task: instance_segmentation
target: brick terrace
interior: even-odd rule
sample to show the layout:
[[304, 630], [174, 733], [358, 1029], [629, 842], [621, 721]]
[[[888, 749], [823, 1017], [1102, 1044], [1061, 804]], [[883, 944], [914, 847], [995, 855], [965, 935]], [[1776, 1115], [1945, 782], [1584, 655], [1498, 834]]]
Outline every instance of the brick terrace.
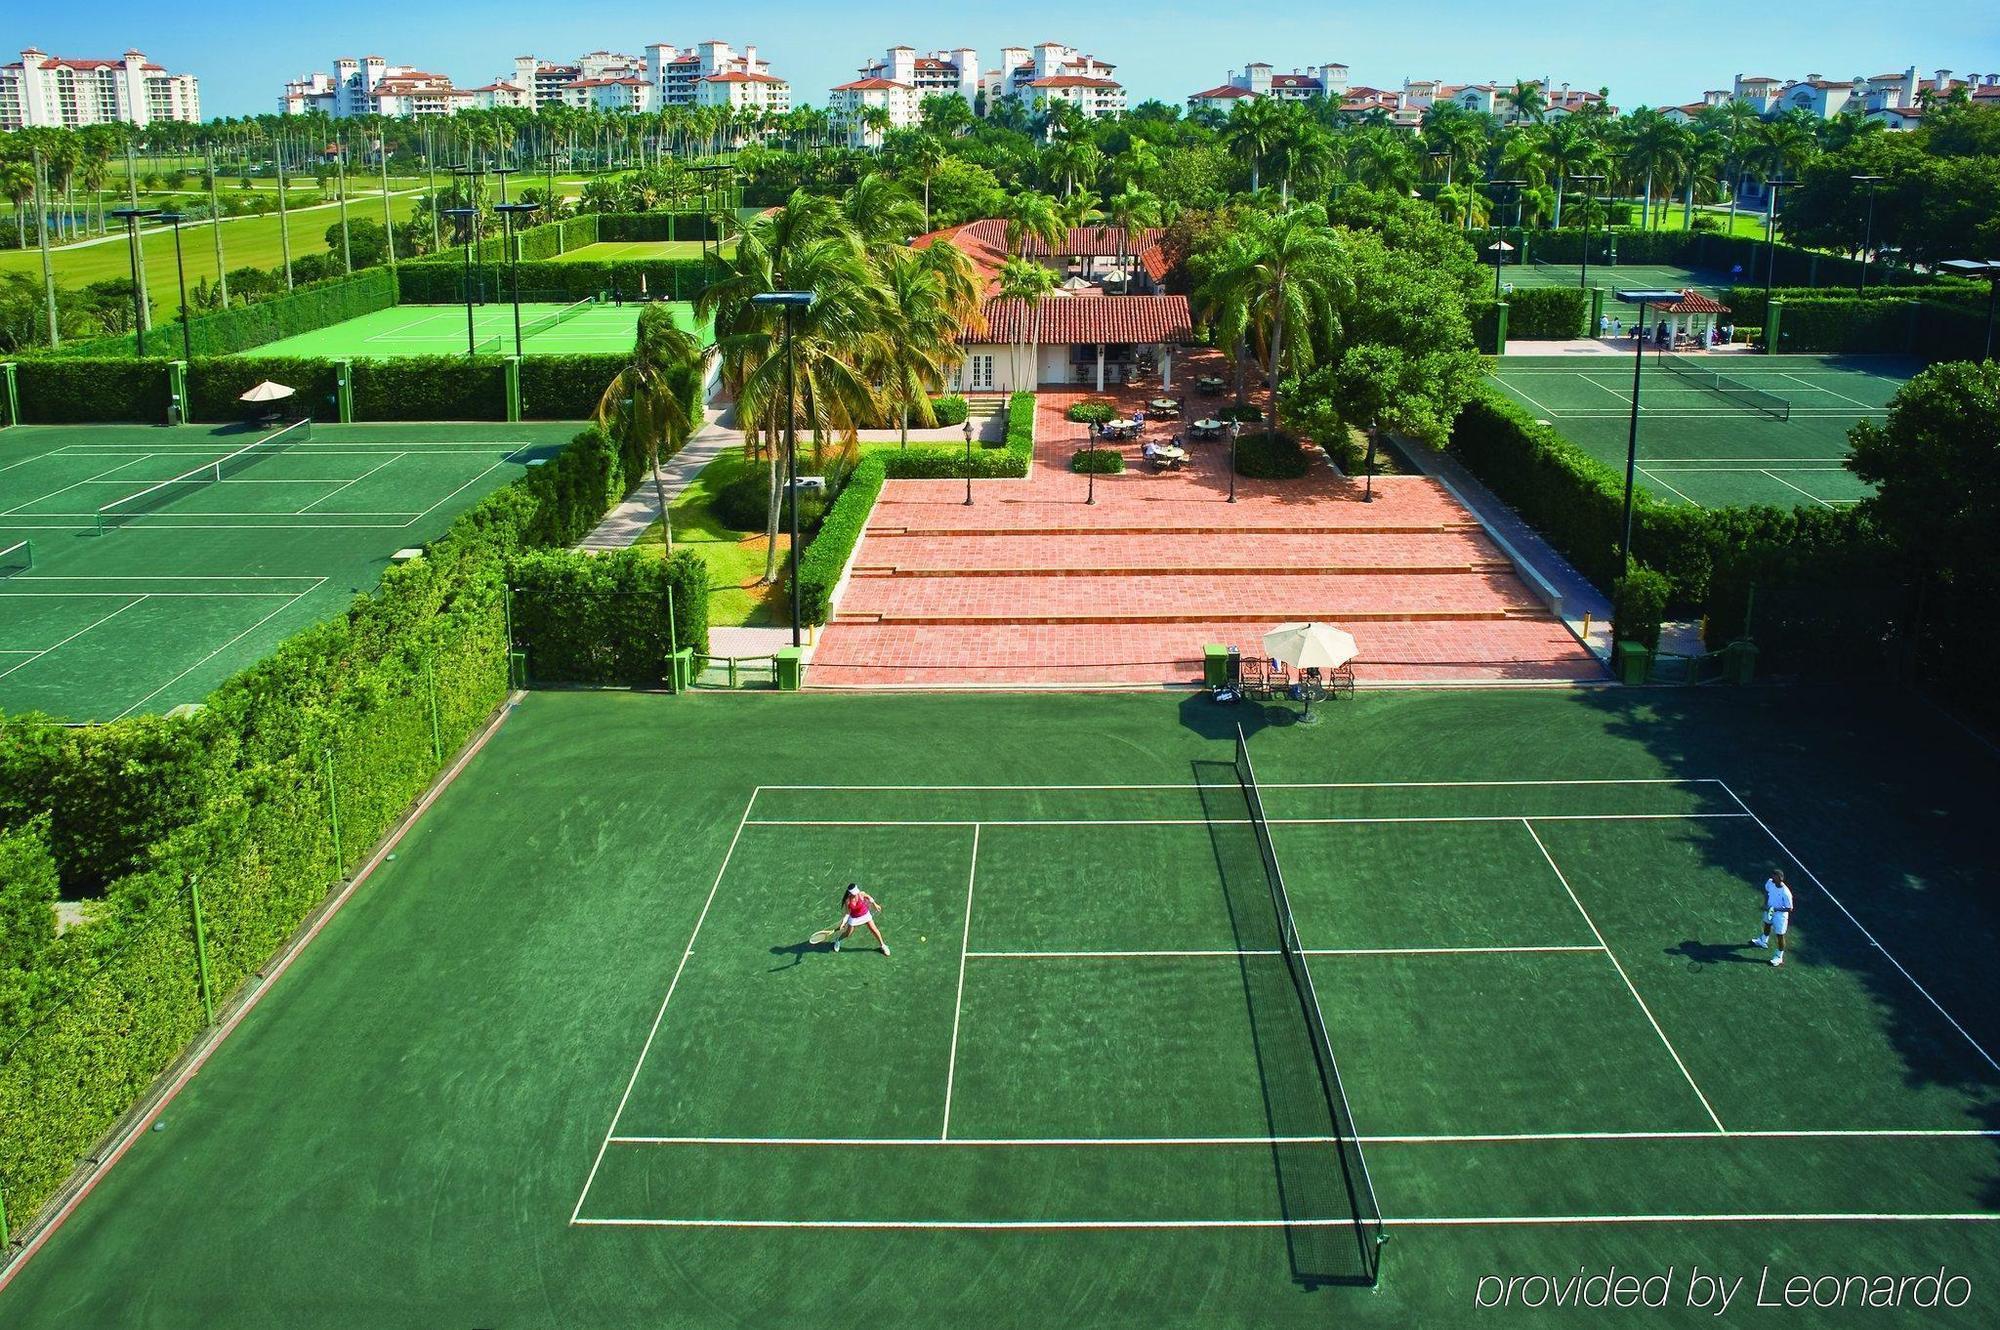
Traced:
[[[1097, 477], [1095, 505], [1084, 504], [1088, 480], [1067, 470], [1070, 453], [1087, 442], [1084, 428], [1064, 419], [1066, 407], [1085, 398], [1116, 401], [1129, 414], [1158, 392], [1139, 387], [1103, 394], [1048, 390], [1038, 397], [1036, 465], [1026, 480], [975, 482], [973, 507], [965, 507], [963, 481], [894, 480], [884, 488], [857, 553], [847, 586], [812, 656], [810, 687], [1145, 687], [1199, 683], [1202, 644], [1220, 641], [1254, 654], [1264, 631], [1283, 620], [1312, 619], [1347, 627], [1362, 648], [1354, 667], [1360, 683], [1601, 681], [1605, 672], [1532, 593], [1470, 514], [1428, 477], [1377, 477], [1373, 504], [1359, 503], [1361, 486], [1324, 467], [1299, 481], [1237, 480], [1237, 503], [1228, 504], [1228, 442], [1190, 443], [1182, 471], [1157, 473], [1139, 457], [1140, 441], [1125, 443], [1126, 474]], [[1160, 442], [1183, 428], [1179, 421], [1148, 424], [1144, 436]], [[1213, 365], [1200, 355], [1175, 370], [1189, 382]]]

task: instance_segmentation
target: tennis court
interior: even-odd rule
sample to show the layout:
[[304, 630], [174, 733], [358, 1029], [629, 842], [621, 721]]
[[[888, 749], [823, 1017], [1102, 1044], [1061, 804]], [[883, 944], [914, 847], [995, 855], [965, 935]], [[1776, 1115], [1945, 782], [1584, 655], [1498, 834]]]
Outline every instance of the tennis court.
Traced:
[[[1593, 258], [1586, 275], [1581, 264], [1544, 262], [1532, 259], [1503, 268], [1502, 280], [1518, 286], [1591, 286], [1604, 288], [1607, 292], [1617, 289], [1691, 289], [1715, 297], [1724, 287], [1749, 280], [1745, 275], [1668, 265], [1602, 263]], [[1607, 296], [1607, 312], [1614, 315], [1619, 311]]]
[[[1995, 790], [1990, 766], [1940, 721], [1869, 698], [1733, 693], [1402, 694], [1344, 702], [1316, 732], [1198, 699], [530, 695], [445, 793], [49, 1243], [0, 1296], [9, 1324], [73, 1322], [142, 1296], [156, 1325], [231, 1323], [545, 1325], [1465, 1324], [1482, 1275], [1676, 1271], [1673, 1307], [1632, 1324], [1708, 1323], [1681, 1305], [1690, 1264], [1730, 1274], [1961, 1273], [1991, 1313], [2000, 1202], [2000, 1008], [1981, 970], [1996, 933], [1976, 823]], [[874, 892], [894, 955], [808, 945], [850, 879]], [[1788, 867], [1800, 900], [1786, 968], [1749, 946], [1770, 868]], [[1298, 971], [1256, 824], [1260, 807], [1297, 930]], [[1233, 727], [1248, 720], [1257, 796], [1247, 791]]]
[[[463, 356], [470, 340], [478, 355], [512, 355], [514, 346], [514, 316], [512, 304], [501, 302], [473, 305], [470, 331], [465, 305], [401, 305], [268, 343], [237, 354], [250, 357], [389, 358], [419, 356]], [[560, 303], [523, 301], [521, 312], [523, 354], [532, 355], [626, 353], [632, 349], [641, 304], [606, 300]], [[697, 326], [691, 302], [672, 302], [679, 325], [691, 329]]]
[[26, 426], [0, 432], [0, 549], [23, 547], [0, 579], [0, 711], [41, 710], [76, 720], [102, 720], [197, 700], [230, 674], [374, 584], [393, 553], [437, 536], [458, 512], [567, 440], [574, 425], [314, 425], [266, 433], [234, 427]]
[[[579, 246], [554, 257], [558, 261], [584, 261], [607, 262], [668, 259], [698, 259], [713, 251], [714, 247], [698, 239], [684, 240], [620, 241], [601, 241]], [[726, 256], [733, 253], [735, 240], [724, 240], [720, 251]]]
[[[1868, 495], [1868, 487], [1845, 469], [1849, 430], [1861, 420], [1882, 420], [1891, 399], [1920, 365], [1899, 357], [1825, 356], [1661, 356], [1650, 350], [1643, 356], [1638, 450], [1640, 482], [1661, 500], [1711, 507], [1752, 505], [1840, 507]], [[1502, 391], [1622, 475], [1628, 443], [1634, 361], [1626, 356], [1505, 357], [1489, 371]]]

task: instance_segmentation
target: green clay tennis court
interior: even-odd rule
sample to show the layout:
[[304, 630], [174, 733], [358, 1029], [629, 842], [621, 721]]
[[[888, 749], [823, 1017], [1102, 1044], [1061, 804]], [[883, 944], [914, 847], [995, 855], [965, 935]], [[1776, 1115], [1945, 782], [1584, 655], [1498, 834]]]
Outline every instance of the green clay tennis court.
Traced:
[[23, 426], [0, 432], [0, 549], [26, 542], [31, 563], [0, 580], [0, 711], [40, 710], [75, 720], [102, 720], [198, 700], [231, 674], [374, 585], [393, 553], [435, 537], [463, 509], [569, 439], [574, 425], [317, 424], [275, 439], [237, 427]]
[[1703, 294], [1713, 296], [1726, 286], [1749, 280], [1745, 275], [1660, 264], [1606, 264], [1593, 260], [1586, 273], [1581, 264], [1543, 263], [1532, 259], [1502, 268], [1502, 282], [1524, 287], [1539, 286], [1599, 287], [1606, 291], [1606, 312], [1613, 317], [1624, 312], [1608, 294], [1619, 289], [1694, 289]]
[[[280, 339], [237, 354], [248, 357], [392, 358], [422, 356], [463, 356], [471, 343], [478, 355], [512, 355], [514, 346], [514, 313], [511, 303], [486, 303], [473, 306], [470, 331], [464, 305], [398, 305], [313, 331]], [[581, 303], [523, 302], [521, 307], [522, 347], [526, 355], [601, 354], [629, 353], [643, 304], [605, 301]], [[691, 302], [670, 302], [678, 324], [691, 330], [698, 326]]]
[[[553, 257], [556, 261], [582, 261], [613, 262], [672, 259], [697, 259], [715, 250], [713, 245], [697, 239], [685, 240], [619, 241], [600, 241], [575, 247]], [[734, 252], [734, 240], [724, 240], [720, 251], [726, 256]]]
[[[1727, 381], [1722, 388], [1663, 369], [1660, 357], [1648, 350], [1643, 359], [1638, 450], [1639, 482], [1661, 500], [1713, 507], [1765, 504], [1782, 507], [1850, 505], [1869, 494], [1869, 488], [1844, 468], [1850, 429], [1860, 420], [1883, 420], [1889, 400], [1918, 369], [1917, 363], [1897, 357], [1817, 356], [1698, 356], [1677, 358], [1698, 375], [1719, 374]], [[1489, 370], [1502, 391], [1622, 475], [1628, 445], [1633, 364], [1630, 353], [1620, 356], [1504, 357]]]
[[[13, 1324], [97, 1323], [142, 1300], [152, 1324], [1045, 1325], [1052, 1306], [1080, 1324], [1438, 1325], [1468, 1322], [1482, 1275], [1678, 1269], [1674, 1324], [1690, 1261], [1713, 1273], [1953, 1270], [1990, 1294], [2000, 1205], [2000, 1004], [1983, 975], [1995, 923], [1979, 896], [1991, 773], [1941, 721], [1913, 712], [1894, 730], [1861, 698], [1735, 693], [1373, 694], [1339, 706], [1314, 730], [1269, 711], [1163, 697], [866, 698], [530, 695], [224, 1044], [0, 1297]], [[891, 957], [858, 934], [839, 954], [808, 942], [850, 879], [878, 896]], [[1801, 902], [1785, 969], [1750, 945], [1770, 869], [1788, 867]], [[1236, 723], [1248, 722], [1255, 787], [1236, 751]], [[910, 745], [909, 734], [963, 734], [966, 743]]]

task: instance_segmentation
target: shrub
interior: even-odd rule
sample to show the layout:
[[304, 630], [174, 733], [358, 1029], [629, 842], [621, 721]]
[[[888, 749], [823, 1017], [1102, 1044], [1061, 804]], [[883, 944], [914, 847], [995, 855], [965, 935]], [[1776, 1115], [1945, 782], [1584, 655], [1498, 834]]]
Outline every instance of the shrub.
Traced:
[[939, 428], [962, 425], [969, 417], [969, 407], [965, 398], [957, 394], [932, 398], [931, 404], [936, 424]]
[[1671, 586], [1664, 575], [1636, 563], [1627, 575], [1615, 580], [1613, 586], [1613, 636], [1615, 641], [1630, 641], [1642, 644], [1649, 650], [1657, 650]]
[[1074, 451], [1069, 468], [1076, 473], [1118, 474], [1125, 470], [1125, 460], [1121, 451], [1116, 448], [1084, 448]]
[[698, 554], [684, 548], [665, 558], [651, 548], [625, 550], [584, 558], [566, 550], [525, 551], [510, 562], [511, 609], [516, 645], [525, 651], [530, 675], [537, 681], [653, 687], [667, 682], [671, 651], [681, 647], [707, 654], [707, 566]]
[[9, 994], [24, 972], [35, 968], [56, 937], [54, 907], [59, 893], [55, 862], [48, 846], [48, 818], [44, 814], [11, 831], [0, 832], [0, 1021], [6, 1018]]
[[1566, 340], [1585, 336], [1590, 300], [1587, 291], [1574, 287], [1545, 286], [1517, 288], [1507, 296], [1509, 337], [1542, 340]]
[[1264, 419], [1264, 413], [1259, 407], [1247, 404], [1239, 405], [1232, 403], [1221, 407], [1213, 413], [1213, 418], [1226, 423], [1235, 422], [1246, 424], [1262, 424]]
[[384, 360], [356, 360], [352, 366], [353, 414], [356, 421], [431, 420], [503, 420], [506, 416], [504, 361], [492, 357], [425, 356]]
[[[722, 524], [732, 530], [761, 532], [766, 529], [770, 508], [770, 487], [768, 475], [760, 470], [739, 477], [720, 489], [711, 502], [711, 510]], [[825, 491], [805, 490], [798, 495], [798, 517], [802, 536], [809, 535], [823, 518], [828, 502]], [[779, 517], [781, 530], [789, 530], [790, 513], [781, 505]]]
[[1287, 435], [1263, 432], [1242, 435], [1236, 446], [1236, 472], [1247, 478], [1274, 479], [1293, 479], [1305, 477], [1311, 465], [1311, 458], [1295, 438]]
[[[547, 420], [588, 420], [594, 415], [604, 390], [632, 359], [627, 353], [599, 354], [531, 355], [522, 359], [520, 375], [521, 407], [524, 419]], [[699, 420], [700, 403], [694, 405]]]
[[1101, 425], [1117, 417], [1118, 409], [1109, 403], [1093, 401], [1078, 401], [1066, 409], [1065, 416], [1070, 422]]
[[170, 403], [169, 362], [163, 359], [92, 359], [50, 356], [24, 358], [15, 363], [21, 424], [59, 424], [113, 422], [165, 424]]

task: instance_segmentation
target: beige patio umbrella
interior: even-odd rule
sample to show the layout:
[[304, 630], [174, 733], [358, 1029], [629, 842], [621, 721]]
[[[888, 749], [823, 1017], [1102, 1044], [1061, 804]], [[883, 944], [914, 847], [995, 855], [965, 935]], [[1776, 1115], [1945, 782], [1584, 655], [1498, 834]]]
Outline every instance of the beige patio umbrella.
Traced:
[[[1348, 663], [1358, 654], [1358, 647], [1352, 635], [1343, 630], [1318, 622], [1292, 622], [1279, 625], [1266, 633], [1262, 640], [1264, 654], [1299, 670], [1311, 668], [1332, 670]], [[1312, 719], [1309, 694], [1303, 719], [1309, 723]]]
[[294, 396], [296, 392], [295, 388], [270, 381], [263, 381], [241, 394], [239, 400], [251, 403], [265, 403], [278, 401]]

